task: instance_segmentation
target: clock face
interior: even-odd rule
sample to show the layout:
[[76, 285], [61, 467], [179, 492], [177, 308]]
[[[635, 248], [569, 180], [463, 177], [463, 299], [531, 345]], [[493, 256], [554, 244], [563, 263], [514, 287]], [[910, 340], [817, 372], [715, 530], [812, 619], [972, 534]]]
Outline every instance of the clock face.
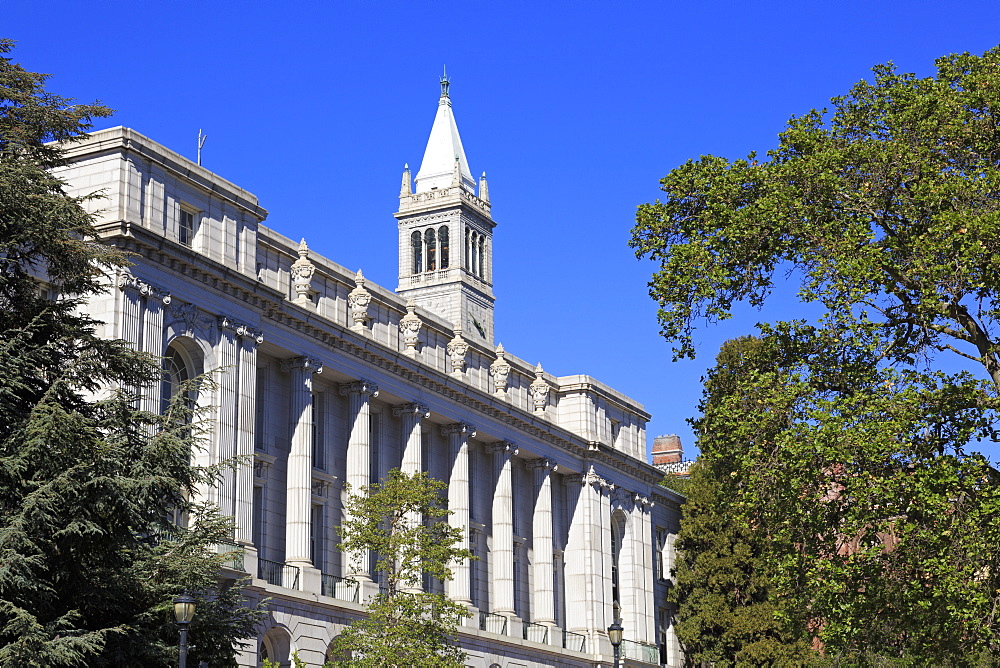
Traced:
[[485, 319], [480, 309], [470, 305], [468, 313], [466, 327], [467, 331], [474, 332], [478, 334], [481, 338], [486, 339], [487, 337], [487, 332], [483, 322]]

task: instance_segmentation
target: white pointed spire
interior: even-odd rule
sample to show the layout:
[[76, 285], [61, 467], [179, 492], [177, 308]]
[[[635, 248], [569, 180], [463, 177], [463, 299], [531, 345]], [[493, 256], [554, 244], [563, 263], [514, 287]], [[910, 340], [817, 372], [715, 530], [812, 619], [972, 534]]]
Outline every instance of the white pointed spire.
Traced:
[[479, 198], [485, 202], [489, 203], [490, 201], [488, 185], [486, 176], [486, 172], [484, 171], [480, 179], [479, 190]]
[[411, 176], [408, 164], [404, 164], [400, 193], [400, 197], [409, 196], [412, 192], [411, 187], [412, 183]]
[[476, 185], [471, 173], [453, 113], [449, 90], [451, 81], [446, 74], [441, 78], [441, 93], [438, 108], [420, 168], [416, 176], [416, 193], [426, 192], [435, 188], [443, 189], [451, 186], [455, 167], [457, 161], [461, 186], [470, 192], [474, 192]]

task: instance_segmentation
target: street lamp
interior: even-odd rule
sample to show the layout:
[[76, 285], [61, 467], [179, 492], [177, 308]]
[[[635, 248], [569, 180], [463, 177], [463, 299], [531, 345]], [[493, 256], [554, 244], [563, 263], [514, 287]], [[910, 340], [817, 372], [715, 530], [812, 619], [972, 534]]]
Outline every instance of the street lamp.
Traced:
[[191, 622], [195, 612], [196, 600], [185, 592], [173, 600], [173, 604], [175, 617], [177, 623], [180, 627], [180, 645], [179, 668], [186, 668], [187, 654], [187, 636], [188, 626]]
[[615, 619], [612, 625], [608, 627], [607, 631], [608, 637], [613, 647], [614, 653], [614, 668], [618, 668], [619, 666], [620, 646], [623, 639], [623, 628], [618, 619]]

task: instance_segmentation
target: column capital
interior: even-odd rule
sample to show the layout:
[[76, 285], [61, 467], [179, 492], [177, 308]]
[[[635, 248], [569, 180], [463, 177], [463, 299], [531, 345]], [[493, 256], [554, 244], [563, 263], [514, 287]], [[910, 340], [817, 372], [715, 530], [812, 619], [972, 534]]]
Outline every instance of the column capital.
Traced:
[[476, 436], [477, 432], [476, 428], [469, 424], [460, 422], [440, 426], [442, 435], [447, 436], [455, 434], [464, 435], [468, 438], [473, 438]]
[[518, 447], [513, 442], [502, 440], [485, 445], [486, 451], [493, 454], [502, 453], [510, 457], [517, 455], [519, 451]]
[[405, 415], [412, 415], [427, 419], [430, 415], [430, 411], [429, 408], [421, 404], [413, 402], [415, 403], [408, 403], [396, 406], [394, 406], [392, 411], [394, 416], [399, 417]]
[[246, 339], [250, 339], [259, 344], [264, 341], [263, 333], [259, 330], [247, 324], [237, 320], [227, 315], [220, 315], [218, 318], [218, 325], [221, 330], [231, 330], [237, 335]]
[[136, 291], [141, 295], [146, 297], [160, 300], [164, 305], [169, 305], [171, 301], [171, 294], [167, 291], [151, 284], [129, 273], [123, 273], [119, 275], [118, 284], [119, 289]]
[[373, 398], [378, 396], [379, 390], [377, 386], [370, 381], [364, 379], [360, 379], [355, 381], [341, 385], [340, 388], [340, 394], [346, 396], [352, 394], [370, 395]]
[[545, 458], [537, 458], [525, 461], [525, 465], [528, 470], [533, 470], [540, 469], [544, 472], [556, 472], [559, 466], [552, 461]]
[[322, 362], [313, 358], [306, 356], [298, 356], [286, 360], [281, 363], [282, 370], [286, 372], [300, 369], [308, 372], [317, 374], [322, 372], [323, 368]]
[[576, 484], [581, 485], [592, 485], [596, 488], [606, 489], [611, 487], [610, 483], [595, 473], [591, 472], [571, 475], [563, 477], [564, 484], [568, 486]]

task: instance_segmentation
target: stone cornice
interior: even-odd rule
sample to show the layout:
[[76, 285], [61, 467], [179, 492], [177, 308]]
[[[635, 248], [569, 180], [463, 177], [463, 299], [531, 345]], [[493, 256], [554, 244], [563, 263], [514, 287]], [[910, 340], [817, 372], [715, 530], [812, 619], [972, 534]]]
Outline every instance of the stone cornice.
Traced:
[[537, 426], [540, 420], [531, 413], [453, 378], [444, 372], [428, 367], [368, 337], [360, 336], [341, 324], [321, 318], [286, 299], [284, 294], [249, 277], [140, 227], [120, 222], [98, 226], [101, 236], [121, 248], [131, 251], [168, 271], [174, 272], [181, 279], [226, 297], [232, 302], [243, 302], [247, 308], [262, 313], [261, 325], [266, 321], [312, 339], [325, 347], [349, 356], [427, 390], [495, 422], [504, 424], [560, 449], [577, 459], [594, 458], [652, 485], [662, 479], [662, 473], [651, 465], [633, 459], [607, 446], [587, 442], [566, 429], [548, 422], [545, 428]]

